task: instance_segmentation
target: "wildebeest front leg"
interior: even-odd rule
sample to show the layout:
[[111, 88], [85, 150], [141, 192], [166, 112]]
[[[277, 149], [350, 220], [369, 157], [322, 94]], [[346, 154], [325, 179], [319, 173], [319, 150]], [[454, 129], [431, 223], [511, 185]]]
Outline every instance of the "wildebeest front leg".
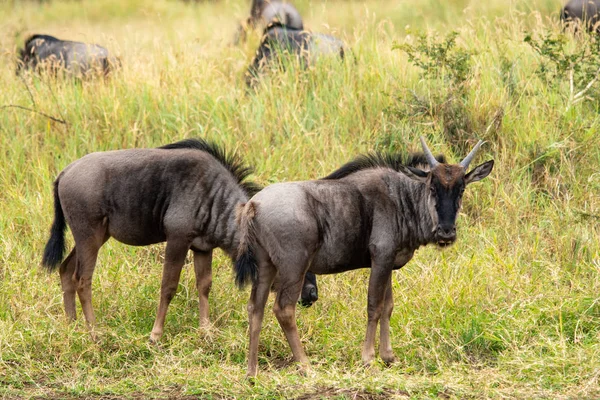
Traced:
[[392, 275], [390, 274], [387, 284], [387, 288], [385, 291], [383, 309], [380, 321], [380, 339], [379, 352], [382, 359], [386, 364], [392, 364], [395, 360], [395, 356], [392, 349], [390, 335], [390, 320], [394, 305], [393, 301], [392, 282]]
[[204, 252], [194, 251], [194, 265], [196, 280], [196, 285], [199, 297], [199, 318], [201, 327], [206, 327], [210, 325], [209, 314], [209, 303], [208, 298], [212, 283], [212, 251]]
[[[266, 258], [259, 261], [259, 268], [258, 279], [253, 285], [249, 302], [247, 308], [249, 320], [249, 327], [250, 337], [248, 361], [248, 369], [247, 376], [252, 377], [256, 376], [258, 365], [258, 351], [259, 339], [264, 313], [264, 308], [270, 292], [270, 289], [276, 274], [276, 270], [272, 263]], [[257, 250], [257, 255], [260, 254]]]
[[364, 364], [370, 365], [374, 359], [375, 355], [375, 340], [378, 323], [384, 309], [384, 301], [387, 290], [387, 286], [391, 279], [391, 268], [384, 268], [380, 267], [373, 261], [372, 265], [369, 283], [368, 294], [368, 319], [366, 336], [362, 351], [362, 359]]
[[65, 312], [69, 320], [74, 321], [76, 318], [76, 301], [75, 299], [77, 286], [76, 285], [76, 277], [74, 276], [76, 269], [76, 248], [74, 248], [60, 266], [59, 273], [60, 271], [61, 286], [63, 293], [63, 300]]
[[164, 330], [164, 324], [167, 311], [169, 305], [176, 292], [180, 278], [181, 272], [189, 246], [189, 244], [182, 241], [167, 241], [161, 286], [160, 300], [156, 319], [150, 337], [150, 341], [154, 343], [158, 342], [162, 335]]

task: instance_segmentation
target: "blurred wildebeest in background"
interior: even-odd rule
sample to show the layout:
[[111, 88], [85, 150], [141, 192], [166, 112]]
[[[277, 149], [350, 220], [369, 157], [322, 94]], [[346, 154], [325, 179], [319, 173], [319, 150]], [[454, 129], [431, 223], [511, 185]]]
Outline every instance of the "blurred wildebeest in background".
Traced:
[[19, 74], [24, 68], [33, 70], [46, 69], [54, 73], [64, 70], [78, 77], [93, 74], [106, 75], [120, 65], [120, 60], [110, 55], [107, 49], [98, 45], [72, 41], [61, 40], [49, 35], [34, 34], [25, 41], [24, 48], [19, 50], [16, 73]]
[[[111, 237], [125, 244], [143, 246], [166, 241], [160, 301], [154, 326], [150, 338], [155, 343], [162, 336], [167, 308], [177, 289], [183, 264], [189, 250], [193, 250], [197, 289], [199, 294], [200, 326], [209, 324], [208, 297], [212, 282], [212, 255], [215, 248], [222, 248], [234, 261], [237, 257], [239, 237], [236, 215], [236, 207], [245, 202], [260, 188], [246, 179], [251, 171], [235, 157], [229, 156], [219, 147], [206, 141], [190, 139], [153, 149], [133, 149], [92, 153], [70, 164], [59, 175], [54, 184], [54, 201], [55, 215], [50, 237], [44, 251], [43, 264], [51, 271], [59, 266], [65, 311], [70, 320], [76, 318], [75, 292], [79, 297], [85, 318], [93, 333], [95, 318], [91, 301], [91, 283], [99, 249]], [[65, 243], [65, 230], [68, 223], [74, 237], [75, 247], [63, 262]], [[314, 275], [307, 280], [308, 288], [302, 302], [309, 305], [315, 300], [312, 289], [317, 289]]]
[[248, 306], [250, 340], [248, 362], [248, 376], [256, 376], [258, 346], [265, 305], [273, 279], [278, 276], [279, 288], [273, 309], [291, 348], [295, 361], [305, 364], [309, 362], [298, 335], [295, 313], [296, 300], [301, 292], [303, 279], [307, 271], [317, 274], [332, 274], [362, 268], [371, 268], [368, 289], [368, 319], [366, 336], [362, 351], [362, 361], [368, 365], [375, 357], [375, 339], [377, 326], [380, 322], [380, 356], [387, 364], [395, 360], [390, 339], [390, 319], [393, 307], [392, 271], [401, 268], [409, 262], [419, 247], [432, 243], [444, 248], [456, 240], [456, 221], [461, 205], [463, 193], [467, 185], [485, 178], [493, 168], [493, 159], [469, 170], [469, 166], [480, 146], [481, 142], [457, 165], [437, 161], [421, 137], [423, 149], [428, 165], [427, 170], [407, 166], [408, 162], [391, 155], [376, 154], [360, 157], [322, 180], [273, 184], [253, 196], [238, 214], [241, 235], [236, 266], [236, 282], [241, 286], [252, 280], [252, 290]]
[[570, 23], [576, 21], [585, 24], [585, 26], [590, 32], [594, 31], [600, 33], [600, 0], [570, 0], [563, 8], [561, 12], [561, 19], [563, 22]]
[[300, 29], [294, 29], [279, 23], [275, 22], [268, 25], [264, 32], [264, 34], [258, 49], [245, 75], [247, 85], [252, 87], [257, 82], [260, 72], [267, 66], [274, 62], [279, 61], [281, 56], [286, 54], [298, 57], [300, 62], [304, 66], [309, 65], [319, 58], [325, 55], [334, 55], [344, 59], [345, 51], [345, 44], [340, 40], [330, 35], [305, 31]]
[[244, 23], [240, 24], [234, 40], [234, 44], [245, 41], [246, 37], [247, 31], [258, 28], [263, 29], [268, 26], [271, 22], [276, 22], [294, 29], [302, 30], [304, 28], [301, 16], [297, 9], [291, 4], [284, 1], [276, 0], [252, 0], [250, 15]]

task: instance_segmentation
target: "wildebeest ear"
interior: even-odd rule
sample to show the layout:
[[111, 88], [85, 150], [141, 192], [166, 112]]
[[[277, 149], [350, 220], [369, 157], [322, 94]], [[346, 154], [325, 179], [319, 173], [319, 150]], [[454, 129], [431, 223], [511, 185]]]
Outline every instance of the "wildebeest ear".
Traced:
[[407, 166], [403, 165], [400, 165], [398, 169], [399, 171], [409, 178], [413, 180], [421, 182], [425, 182], [427, 181], [428, 173], [417, 168]]
[[493, 170], [494, 160], [490, 160], [478, 166], [465, 175], [465, 184], [467, 184], [481, 180], [488, 176], [491, 171]]

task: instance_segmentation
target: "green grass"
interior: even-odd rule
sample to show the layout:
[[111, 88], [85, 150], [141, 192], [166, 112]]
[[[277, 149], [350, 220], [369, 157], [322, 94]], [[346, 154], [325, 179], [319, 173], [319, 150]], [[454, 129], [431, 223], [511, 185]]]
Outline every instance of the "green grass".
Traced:
[[[308, 28], [341, 36], [351, 47], [357, 62], [324, 61], [304, 73], [296, 68], [267, 77], [258, 92], [247, 92], [242, 77], [260, 38], [257, 32], [241, 48], [228, 45], [250, 5], [237, 0], [191, 4], [175, 1], [74, 1], [1, 3], [0, 105], [23, 105], [67, 121], [65, 126], [40, 115], [8, 107], [0, 110], [0, 397], [173, 397], [191, 395], [209, 398], [235, 397], [370, 398], [600, 398], [600, 106], [592, 99], [565, 111], [569, 93], [568, 79], [548, 87], [535, 73], [541, 59], [523, 40], [526, 34], [559, 33], [558, 15], [559, 1], [445, 0], [296, 1]], [[66, 165], [89, 152], [134, 147], [153, 147], [196, 135], [217, 141], [255, 167], [254, 179], [262, 184], [321, 177], [360, 153], [372, 150], [418, 150], [418, 137], [425, 134], [433, 150], [458, 161], [478, 136], [489, 141], [476, 161], [496, 160], [492, 176], [468, 189], [459, 221], [459, 240], [451, 249], [422, 248], [404, 269], [394, 273], [395, 308], [391, 322], [393, 348], [400, 361], [388, 368], [378, 364], [367, 370], [360, 365], [360, 350], [366, 327], [367, 270], [319, 278], [321, 299], [311, 308], [297, 312], [300, 334], [313, 368], [305, 377], [290, 363], [291, 351], [272, 313], [270, 300], [261, 337], [258, 380], [245, 380], [247, 341], [246, 290], [238, 291], [233, 284], [230, 261], [219, 251], [214, 259], [214, 283], [210, 298], [213, 327], [208, 333], [199, 329], [193, 271], [188, 262], [167, 317], [164, 338], [158, 348], [147, 343], [158, 301], [163, 245], [135, 249], [110, 240], [101, 250], [93, 284], [94, 303], [100, 335], [97, 343], [91, 341], [81, 317], [72, 325], [64, 317], [58, 274], [49, 275], [38, 266], [53, 216], [52, 181]], [[110, 80], [82, 83], [29, 76], [23, 82], [14, 75], [14, 50], [33, 31], [103, 44], [122, 58], [124, 68]], [[413, 43], [416, 32], [426, 32], [439, 39], [454, 30], [458, 32], [457, 45], [472, 52], [472, 73], [461, 94], [444, 108], [439, 105], [456, 93], [443, 79], [425, 79], [393, 43]], [[413, 94], [437, 111], [433, 116], [415, 115]], [[486, 129], [498, 114], [496, 127]]]

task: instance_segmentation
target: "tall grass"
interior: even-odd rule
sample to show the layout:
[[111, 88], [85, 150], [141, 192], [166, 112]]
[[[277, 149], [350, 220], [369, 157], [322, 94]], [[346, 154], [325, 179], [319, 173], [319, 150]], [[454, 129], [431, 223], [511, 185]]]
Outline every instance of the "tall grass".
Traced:
[[[250, 6], [237, 0], [193, 4], [171, 1], [74, 1], [1, 3], [0, 105], [22, 105], [67, 121], [63, 125], [35, 113], [12, 108], [0, 109], [0, 395], [8, 397], [122, 396], [281, 397], [425, 397], [596, 398], [600, 396], [600, 142], [597, 100], [587, 100], [565, 112], [569, 91], [568, 78], [550, 88], [535, 73], [540, 58], [523, 40], [526, 34], [560, 33], [557, 1], [439, 0], [297, 1], [308, 28], [341, 36], [350, 46], [356, 61], [327, 60], [303, 72], [296, 68], [267, 76], [257, 91], [246, 91], [242, 77], [260, 38], [257, 32], [241, 47], [229, 46], [238, 22]], [[186, 268], [167, 317], [164, 339], [158, 348], [147, 343], [158, 301], [163, 245], [135, 249], [110, 240], [101, 250], [93, 284], [94, 302], [100, 333], [96, 344], [90, 340], [80, 314], [75, 324], [65, 322], [59, 279], [38, 267], [53, 215], [52, 181], [66, 165], [89, 152], [134, 147], [152, 147], [194, 136], [209, 138], [238, 153], [255, 168], [254, 179], [262, 184], [321, 177], [357, 154], [375, 149], [397, 151], [418, 150], [418, 135], [426, 135], [434, 152], [443, 152], [456, 161], [478, 136], [488, 141], [477, 161], [493, 159], [497, 162], [491, 177], [467, 190], [459, 223], [459, 240], [451, 249], [422, 248], [405, 268], [394, 273], [395, 308], [392, 319], [392, 345], [400, 361], [391, 367], [362, 368], [359, 351], [365, 333], [367, 270], [319, 278], [321, 298], [312, 308], [298, 311], [299, 332], [314, 367], [307, 377], [299, 374], [290, 362], [291, 351], [275, 319], [268, 312], [261, 337], [259, 378], [252, 384], [244, 379], [247, 341], [246, 302], [250, 293], [234, 288], [229, 259], [217, 251], [211, 302], [212, 330], [199, 330], [193, 269]], [[38, 32], [103, 44], [122, 58], [123, 69], [109, 80], [79, 82], [31, 75], [21, 80], [14, 75], [14, 51], [28, 34]], [[452, 93], [447, 80], [424, 78], [401, 51], [391, 49], [395, 43], [414, 43], [416, 31], [440, 38], [452, 31], [458, 31], [457, 45], [472, 52], [471, 72], [459, 107], [443, 114], [415, 115], [415, 98], [431, 108]], [[451, 132], [448, 122], [467, 121]], [[586, 37], [569, 38], [573, 46]]]

